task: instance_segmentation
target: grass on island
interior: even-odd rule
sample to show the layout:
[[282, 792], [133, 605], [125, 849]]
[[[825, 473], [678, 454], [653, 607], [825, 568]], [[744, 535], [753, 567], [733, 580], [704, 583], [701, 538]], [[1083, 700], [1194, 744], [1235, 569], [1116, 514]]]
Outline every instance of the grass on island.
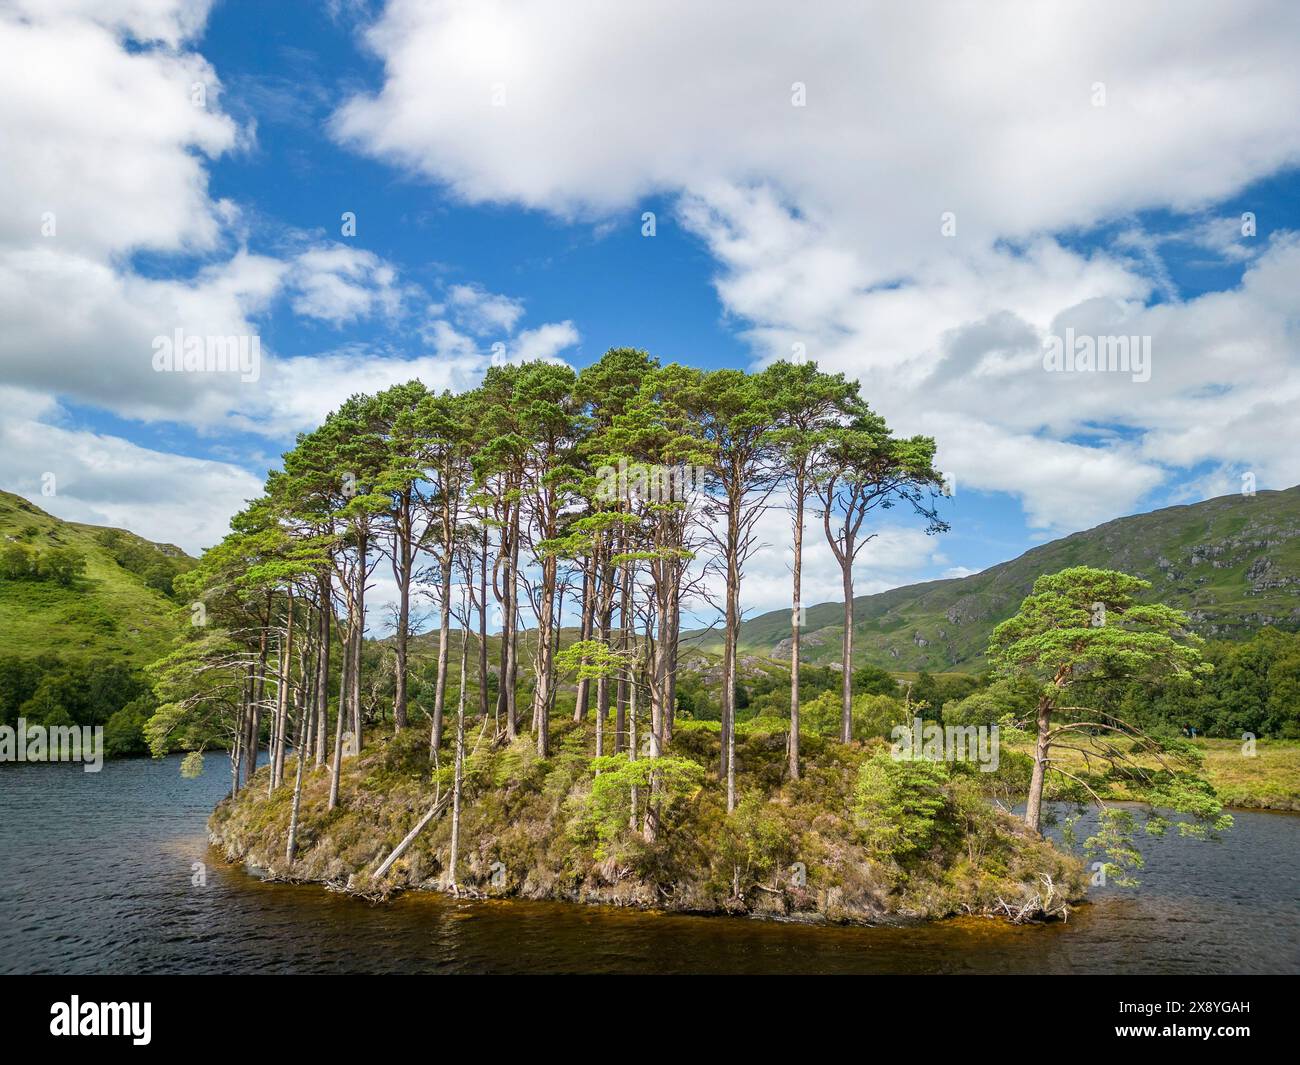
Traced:
[[[718, 779], [719, 736], [716, 722], [681, 722], [660, 764], [667, 773], [659, 834], [652, 840], [629, 827], [629, 782], [641, 779], [640, 808], [644, 809], [646, 760], [629, 765], [622, 756], [595, 765], [592, 722], [552, 721], [552, 754], [539, 759], [531, 735], [495, 749], [470, 726], [458, 882], [471, 892], [694, 912], [731, 912], [809, 920], [866, 921], [1004, 912], [1003, 901], [1032, 908], [1045, 897], [1051, 916], [1061, 916], [1084, 891], [1081, 863], [1026, 832], [1022, 823], [986, 802], [981, 775], [935, 763], [894, 763], [882, 739], [846, 745], [806, 736], [803, 779], [785, 778], [785, 732], [776, 721], [743, 722], [737, 730], [738, 810], [726, 814], [724, 783]], [[296, 763], [290, 760], [285, 783], [268, 799], [265, 768], [238, 798], [218, 805], [209, 826], [223, 853], [275, 877], [329, 882], [371, 896], [402, 888], [442, 889], [449, 855], [450, 817], [436, 817], [380, 882], [373, 872], [450, 783], [450, 735], [436, 769], [429, 763], [427, 726], [395, 736], [375, 733], [361, 755], [344, 761], [339, 808], [328, 811], [329, 770], [309, 770], [302, 798], [297, 862], [289, 869], [284, 858]]]

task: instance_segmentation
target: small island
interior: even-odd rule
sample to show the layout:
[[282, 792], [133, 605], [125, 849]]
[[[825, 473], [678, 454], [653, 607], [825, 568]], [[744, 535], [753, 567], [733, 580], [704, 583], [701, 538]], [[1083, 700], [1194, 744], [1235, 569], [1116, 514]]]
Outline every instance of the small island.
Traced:
[[[220, 545], [173, 581], [203, 619], [152, 672], [161, 704], [145, 729], [154, 751], [201, 748], [223, 734], [231, 752], [231, 795], [211, 817], [211, 841], [265, 878], [317, 882], [376, 899], [406, 888], [843, 923], [986, 915], [1014, 920], [1065, 919], [1091, 882], [1135, 883], [1139, 832], [1205, 836], [1231, 827], [1190, 732], [1150, 711], [1157, 699], [1193, 696], [1213, 670], [1186, 612], [1159, 602], [1150, 580], [1079, 564], [1036, 576], [1015, 608], [989, 621], [981, 674], [894, 675], [855, 651], [853, 569], [878, 511], [901, 506], [933, 534], [947, 531], [933, 439], [896, 437], [844, 376], [785, 361], [758, 372], [704, 371], [618, 348], [581, 373], [545, 362], [491, 368], [479, 389], [459, 394], [429, 392], [418, 381], [350, 401], [290, 452]], [[747, 653], [740, 643], [742, 579], [761, 514], [785, 506], [794, 525], [791, 612], [775, 658]], [[801, 558], [811, 516], [841, 567], [845, 596], [834, 661], [804, 664]], [[370, 633], [365, 596], [381, 563], [398, 581], [391, 635]], [[719, 630], [683, 630], [683, 615], [720, 607]], [[1088, 804], [1102, 809], [1094, 833], [1075, 839], [1075, 811]], [[437, 629], [414, 632], [412, 603], [432, 602]], [[1063, 810], [1059, 847], [1043, 835], [1059, 811]], [[836, 629], [821, 626], [807, 644], [814, 653]]]

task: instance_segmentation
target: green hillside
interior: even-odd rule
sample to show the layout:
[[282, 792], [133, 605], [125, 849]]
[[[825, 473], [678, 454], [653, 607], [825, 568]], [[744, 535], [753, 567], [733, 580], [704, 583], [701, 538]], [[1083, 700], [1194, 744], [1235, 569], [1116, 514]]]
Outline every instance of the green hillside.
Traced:
[[[1013, 560], [968, 577], [928, 582], [854, 599], [855, 663], [872, 663], [892, 670], [975, 671], [984, 667], [983, 653], [994, 625], [1012, 615], [1039, 575], [1079, 564], [1120, 570], [1153, 581], [1152, 596], [1189, 612], [1199, 633], [1208, 638], [1242, 638], [1266, 624], [1286, 629], [1300, 628], [1300, 486], [1281, 491], [1263, 491], [1252, 497], [1233, 495], [1119, 519], [1038, 547]], [[805, 663], [828, 664], [838, 660], [844, 608], [837, 602], [808, 608], [802, 649]], [[740, 645], [749, 652], [788, 660], [789, 610], [764, 614], [742, 624]], [[716, 631], [700, 641], [701, 648], [714, 649], [718, 642]]]
[[86, 557], [85, 574], [66, 586], [54, 580], [0, 578], [0, 655], [32, 655], [52, 653], [64, 658], [140, 667], [162, 656], [187, 616], [165, 593], [171, 574], [191, 567], [195, 562], [176, 546], [156, 544], [129, 532], [64, 521], [50, 515], [20, 496], [0, 491], [0, 552], [19, 544], [32, 559], [52, 550], [71, 547]]

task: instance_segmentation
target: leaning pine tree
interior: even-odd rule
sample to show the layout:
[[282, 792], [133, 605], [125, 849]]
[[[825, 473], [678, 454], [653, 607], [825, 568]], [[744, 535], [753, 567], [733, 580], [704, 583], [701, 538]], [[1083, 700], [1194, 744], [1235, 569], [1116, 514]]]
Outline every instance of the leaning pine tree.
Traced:
[[[1151, 587], [1150, 583], [1121, 572], [1075, 567], [1039, 577], [1016, 615], [995, 629], [987, 655], [998, 675], [1033, 681], [1039, 688], [1031, 729], [1036, 740], [1025, 818], [1032, 831], [1041, 832], [1045, 784], [1050, 774], [1062, 781], [1064, 796], [1082, 795], [1099, 805], [1101, 828], [1088, 846], [1104, 851], [1116, 863], [1141, 863], [1131, 844], [1132, 815], [1107, 807], [1100, 794], [1118, 788], [1145, 802], [1151, 810], [1191, 815], [1178, 826], [1183, 835], [1200, 835], [1230, 826], [1211, 785], [1200, 775], [1198, 749], [1176, 737], [1155, 737], [1116, 715], [1113, 708], [1127, 683], [1177, 677], [1192, 681], [1209, 672], [1183, 612], [1163, 605], [1139, 603], [1137, 597]], [[1146, 825], [1151, 834], [1163, 833], [1169, 822], [1163, 814], [1153, 813]]]

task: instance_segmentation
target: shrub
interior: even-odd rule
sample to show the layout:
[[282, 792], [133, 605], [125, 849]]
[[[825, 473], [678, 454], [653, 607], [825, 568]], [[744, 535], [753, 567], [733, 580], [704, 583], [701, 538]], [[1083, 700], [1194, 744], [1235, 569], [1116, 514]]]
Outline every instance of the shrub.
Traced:
[[881, 750], [872, 755], [861, 767], [855, 792], [855, 811], [869, 848], [881, 856], [890, 856], [901, 863], [912, 857], [930, 850], [944, 829], [944, 819], [940, 817], [947, 803], [944, 787], [950, 777], [945, 763], [926, 760], [894, 760], [887, 751]]

